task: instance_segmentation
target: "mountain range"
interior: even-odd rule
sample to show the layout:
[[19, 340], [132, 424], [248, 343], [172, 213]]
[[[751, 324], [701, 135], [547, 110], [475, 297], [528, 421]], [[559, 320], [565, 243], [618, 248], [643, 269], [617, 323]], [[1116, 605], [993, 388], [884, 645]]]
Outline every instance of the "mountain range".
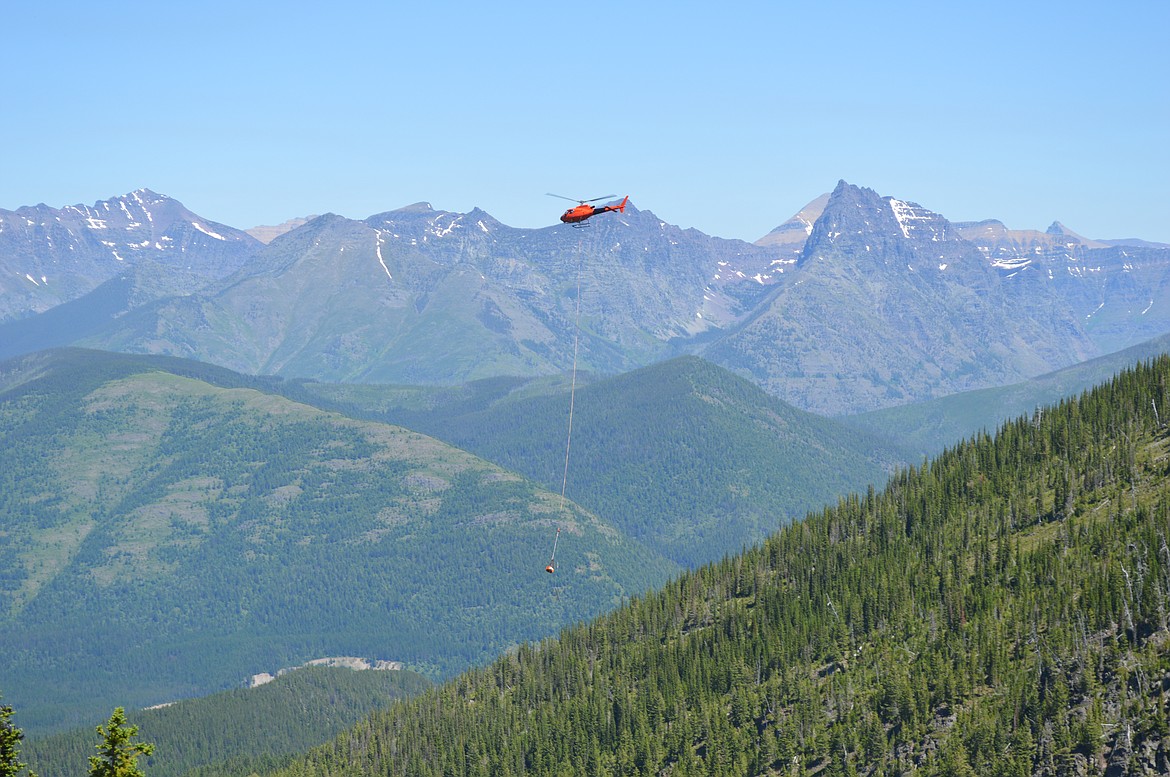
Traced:
[[262, 243], [242, 231], [201, 218], [174, 199], [143, 189], [90, 206], [78, 205], [56, 209], [42, 204], [10, 211], [0, 209], [0, 321], [12, 320], [43, 312], [88, 294], [105, 282], [131, 272], [152, 276], [153, 282], [136, 303], [159, 296], [187, 293], [208, 283], [226, 278], [243, 266]]
[[[1166, 672], [1165, 384], [1170, 364], [1160, 358], [1058, 407], [1032, 412], [1038, 397], [1060, 396], [1165, 350], [1167, 246], [1083, 239], [1057, 223], [1044, 232], [1010, 230], [997, 221], [953, 223], [919, 205], [842, 182], [754, 245], [678, 229], [635, 207], [583, 229], [513, 230], [482, 212], [448, 214], [423, 203], [356, 221], [329, 214], [254, 235], [214, 224], [147, 190], [92, 207], [0, 213], [5, 313], [0, 339], [0, 501], [0, 637], [0, 688], [40, 732], [94, 719], [112, 705], [144, 706], [231, 687], [246, 675], [324, 655], [364, 655], [401, 662], [439, 680], [503, 656], [410, 704], [376, 716], [292, 766], [289, 773], [705, 772], [930, 773], [1165, 770]], [[952, 445], [932, 463], [895, 470], [900, 461]]]
[[[0, 362], [0, 515], [0, 554], [14, 561], [0, 571], [0, 690], [24, 709], [26, 725], [39, 732], [82, 721], [111, 705], [147, 706], [227, 688], [254, 674], [328, 655], [361, 655], [396, 661], [440, 679], [491, 658], [522, 640], [541, 638], [659, 585], [681, 570], [732, 554], [843, 493], [883, 482], [900, 459], [877, 438], [787, 406], [744, 379], [689, 356], [580, 386], [568, 500], [559, 497], [570, 399], [560, 383], [498, 378], [456, 389], [395, 389], [310, 383], [247, 375], [175, 358], [59, 348]], [[555, 574], [543, 573], [555, 546]]]
[[[1167, 278], [1170, 247], [1139, 242], [1087, 240], [1056, 224], [1046, 232], [1013, 231], [994, 221], [953, 224], [925, 207], [843, 182], [754, 244], [681, 229], [631, 205], [623, 215], [594, 218], [590, 229], [507, 227], [479, 209], [466, 214], [437, 211], [424, 202], [357, 221], [328, 214], [292, 227], [265, 244], [245, 233], [201, 220], [170, 199], [144, 191], [86, 208], [26, 209], [0, 214], [0, 268], [9, 280], [0, 290], [0, 356], [66, 344], [194, 358], [245, 372], [338, 381], [449, 385], [492, 376], [558, 374], [573, 365], [611, 375], [688, 352], [734, 370], [798, 408], [831, 415], [854, 413], [985, 387], [1013, 383], [1147, 340], [1170, 330]], [[81, 280], [63, 283], [70, 260], [78, 263]], [[72, 306], [53, 317], [53, 304]]]

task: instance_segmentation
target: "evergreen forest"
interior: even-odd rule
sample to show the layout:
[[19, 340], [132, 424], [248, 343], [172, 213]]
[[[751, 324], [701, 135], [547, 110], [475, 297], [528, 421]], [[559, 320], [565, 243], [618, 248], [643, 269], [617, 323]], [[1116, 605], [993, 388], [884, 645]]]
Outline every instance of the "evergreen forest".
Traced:
[[[568, 498], [613, 523], [619, 530], [683, 566], [696, 567], [757, 542], [776, 529], [849, 492], [884, 483], [904, 457], [881, 436], [793, 408], [742, 377], [691, 355], [607, 378], [589, 378], [571, 398], [569, 385], [507, 378], [489, 379], [453, 388], [405, 388], [304, 383], [304, 392], [331, 400], [347, 414], [361, 414], [429, 434], [528, 477], [556, 492], [566, 485]], [[573, 404], [571, 455], [564, 468], [569, 405]]]
[[[26, 733], [37, 735], [95, 721], [115, 706], [144, 707], [233, 688], [253, 674], [328, 656], [355, 656], [401, 662], [431, 677], [448, 677], [517, 645], [610, 610], [627, 597], [662, 583], [679, 569], [597, 519], [515, 474], [431, 438], [397, 427], [345, 418], [249, 386], [225, 387], [167, 370], [141, 358], [65, 351], [31, 356], [0, 374], [0, 556], [9, 561], [0, 567], [0, 692], [19, 710]], [[563, 527], [556, 576], [544, 575], [557, 525]]]
[[1170, 357], [1158, 357], [1058, 406], [1007, 422], [994, 435], [980, 434], [893, 478], [887, 488], [854, 495], [777, 532], [755, 548], [697, 569], [593, 622], [564, 629], [557, 638], [529, 644], [409, 701], [381, 711], [276, 773], [285, 777], [344, 775], [478, 776], [483, 775], [971, 775], [1166, 774], [1170, 769], [1167, 693], [1170, 688], [1170, 396]]
[[[259, 770], [279, 767], [314, 744], [323, 743], [377, 708], [388, 706], [393, 700], [415, 695], [432, 685], [425, 678], [411, 671], [358, 671], [342, 667], [310, 666], [283, 673], [269, 683], [253, 688], [239, 688], [152, 709], [127, 712], [128, 721], [139, 727], [139, 738], [154, 745], [154, 753], [140, 763], [149, 777], [175, 777], [179, 775], [214, 777], [243, 777]], [[94, 754], [95, 739], [92, 726], [46, 736], [26, 738], [21, 751], [31, 770], [42, 777], [85, 777], [88, 757]]]

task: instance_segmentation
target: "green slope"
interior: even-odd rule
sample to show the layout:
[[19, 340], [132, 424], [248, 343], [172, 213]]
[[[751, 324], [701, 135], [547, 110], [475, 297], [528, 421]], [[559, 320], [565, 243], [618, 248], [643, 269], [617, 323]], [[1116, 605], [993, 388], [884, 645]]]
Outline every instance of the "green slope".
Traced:
[[[129, 712], [128, 721], [139, 728], [138, 740], [154, 744], [154, 755], [141, 761], [146, 773], [154, 777], [172, 777], [198, 770], [220, 777], [243, 775], [287, 761], [310, 746], [325, 742], [375, 709], [386, 707], [397, 699], [416, 695], [431, 685], [424, 677], [410, 671], [360, 671], [315, 665], [283, 674], [269, 683], [251, 689], [240, 688], [163, 707]], [[79, 729], [25, 741], [21, 752], [32, 770], [43, 777], [83, 777], [88, 774], [88, 756], [93, 755], [98, 741], [93, 725]]]
[[[765, 393], [748, 381], [697, 357], [683, 357], [611, 378], [592, 380], [578, 388], [573, 402], [572, 435], [566, 492], [573, 500], [612, 522], [616, 527], [684, 565], [695, 566], [741, 550], [781, 526], [852, 491], [883, 484], [898, 459], [877, 435], [855, 431], [837, 422], [800, 411]], [[429, 390], [310, 384], [304, 389], [437, 437], [529, 477], [558, 492], [563, 484], [571, 388], [563, 381], [520, 381], [501, 378], [460, 387]]]
[[[356, 421], [252, 388], [228, 388], [149, 366], [154, 360], [64, 350], [9, 362], [0, 369], [0, 555], [10, 560], [0, 572], [0, 689], [32, 733], [95, 719], [115, 706], [142, 707], [231, 687], [253, 673], [333, 654], [399, 660], [439, 677], [489, 659], [515, 644], [610, 609], [628, 595], [660, 583], [678, 568], [597, 519], [518, 476], [431, 438], [386, 424]], [[563, 528], [556, 577], [543, 574], [556, 524]]]
[[693, 573], [592, 623], [564, 630], [557, 639], [529, 645], [417, 699], [379, 713], [284, 770], [281, 775], [583, 775], [606, 774], [735, 775], [895, 775], [1165, 774], [1170, 759], [1170, 729], [1166, 678], [1170, 677], [1170, 430], [1155, 417], [1170, 414], [1170, 358], [1163, 357], [1038, 417], [1009, 423], [994, 439], [983, 435], [893, 479], [886, 491], [852, 498], [777, 533], [761, 546]]
[[838, 419], [856, 429], [895, 441], [913, 459], [935, 455], [945, 448], [979, 432], [993, 432], [1004, 422], [1023, 415], [1030, 415], [1037, 409], [1075, 395], [1103, 382], [1138, 361], [1153, 358], [1170, 351], [1170, 334], [1127, 349], [1012, 385], [959, 393], [942, 398], [844, 417]]

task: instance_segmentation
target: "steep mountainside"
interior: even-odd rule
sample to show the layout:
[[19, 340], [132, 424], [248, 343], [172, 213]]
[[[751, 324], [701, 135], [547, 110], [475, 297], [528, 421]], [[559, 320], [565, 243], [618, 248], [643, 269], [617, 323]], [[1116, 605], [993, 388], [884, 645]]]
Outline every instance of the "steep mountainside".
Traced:
[[1058, 305], [1083, 322], [1084, 329], [1099, 353], [1110, 353], [1170, 332], [1170, 248], [1114, 246], [1081, 252], [1071, 250], [1028, 265], [1016, 274], [1014, 280], [1021, 285], [1016, 295], [1022, 306], [1041, 294], [1055, 295]]
[[[690, 352], [731, 368], [798, 408], [828, 414], [847, 414], [979, 388], [1012, 383], [1149, 340], [1170, 330], [1170, 247], [1134, 241], [1089, 240], [1056, 223], [1045, 232], [1008, 229], [998, 221], [955, 224], [919, 205], [843, 183], [754, 244], [680, 229], [630, 205], [624, 214], [604, 214], [579, 231], [563, 225], [537, 229], [512, 229], [478, 209], [463, 214], [434, 210], [425, 202], [356, 221], [329, 214], [290, 229], [264, 245], [248, 235], [206, 222], [167, 198], [143, 191], [87, 209], [23, 209], [0, 218], [0, 302], [0, 356], [63, 344], [189, 357], [243, 371], [334, 381], [452, 385], [491, 376], [556, 374], [568, 370], [576, 353], [583, 367], [611, 375]], [[61, 325], [76, 314], [76, 328]], [[68, 301], [69, 312], [50, 307]]]
[[888, 439], [912, 461], [935, 455], [967, 438], [981, 432], [992, 433], [1002, 424], [1021, 416], [1031, 416], [1037, 409], [1077, 395], [1109, 379], [1132, 364], [1170, 353], [1170, 334], [1116, 353], [1094, 359], [1017, 384], [965, 392], [935, 399], [839, 418], [845, 425]]
[[287, 768], [281, 775], [577, 775], [610, 774], [733, 775], [1155, 775], [1170, 771], [1170, 557], [1168, 520], [1170, 432], [1158, 419], [1170, 412], [1170, 358], [1163, 357], [1061, 406], [1009, 425], [995, 438], [983, 436], [896, 478], [884, 492], [845, 499], [837, 506], [779, 532], [760, 547], [695, 572], [609, 615], [508, 655], [421, 697], [379, 713]]
[[823, 213], [830, 199], [830, 193], [825, 193], [812, 201], [791, 218], [754, 243], [759, 246], [782, 247], [792, 253], [792, 259], [798, 259], [808, 238], [812, 232], [813, 226]]
[[[180, 375], [140, 357], [66, 350], [6, 362], [0, 375], [0, 513], [5, 517], [0, 547], [0, 684], [6, 702], [20, 708], [28, 732], [93, 720], [116, 705], [146, 706], [233, 686], [252, 674], [326, 655], [357, 655], [400, 661], [440, 676], [489, 659], [514, 644], [609, 609], [623, 598], [662, 581], [678, 567], [531, 482], [429, 437], [385, 424], [356, 421], [261, 391], [262, 381], [235, 376], [246, 388], [213, 385], [225, 372], [213, 367], [199, 380], [196, 364]], [[556, 576], [544, 574], [555, 526], [562, 529]]]
[[55, 306], [42, 313], [0, 323], [0, 360], [97, 338], [120, 327], [134, 309], [175, 295], [176, 291], [186, 294], [210, 282], [195, 271], [171, 267], [151, 259], [139, 259], [135, 266], [129, 267], [85, 294]]
[[969, 241], [1009, 280], [1021, 305], [1032, 305], [1034, 299], [1055, 296], [1057, 303], [1083, 321], [1085, 331], [1100, 353], [1111, 353], [1170, 330], [1170, 246], [1130, 241], [1101, 241], [1086, 239], [1056, 222], [1046, 231], [1009, 230], [1000, 222], [994, 220], [956, 225], [960, 234]]
[[150, 266], [167, 294], [188, 293], [239, 269], [262, 244], [242, 231], [197, 217], [174, 199], [143, 189], [89, 206], [78, 205], [57, 209], [42, 205], [10, 211], [0, 210], [0, 323], [45, 311], [89, 292], [111, 279], [139, 266]]
[[581, 287], [581, 364], [611, 373], [638, 366], [672, 354], [675, 343], [742, 319], [765, 287], [774, 251], [678, 229], [632, 207], [583, 231], [563, 226], [521, 231], [501, 224], [480, 210], [465, 214], [437, 212], [422, 204], [356, 221], [326, 215], [278, 238], [257, 254], [246, 271], [217, 292], [167, 300], [126, 317], [116, 332], [84, 341], [90, 345], [121, 350], [171, 353], [225, 365], [246, 372], [268, 372], [333, 380], [415, 383], [451, 383], [495, 375], [536, 375], [565, 370], [573, 359], [578, 273]]
[[976, 244], [992, 263], [1005, 270], [1014, 270], [1038, 260], [1059, 257], [1067, 258], [1071, 251], [1083, 256], [1089, 250], [1108, 247], [1108, 243], [1087, 239], [1071, 231], [1058, 222], [1054, 222], [1047, 231], [1031, 230], [1011, 230], [998, 220], [990, 219], [977, 222], [962, 222], [954, 224], [955, 229], [966, 239]]
[[[733, 553], [848, 492], [883, 485], [899, 459], [880, 438], [798, 410], [770, 396], [746, 380], [695, 357], [682, 357], [577, 388], [566, 493], [577, 503], [612, 522], [620, 530], [684, 565], [696, 566]], [[533, 381], [497, 380], [456, 389], [408, 390], [389, 387], [307, 384], [304, 389], [356, 408], [375, 409], [378, 418], [426, 433], [532, 478], [556, 492], [565, 484], [564, 458], [570, 401], [570, 387], [559, 383], [538, 390]]]
[[[175, 777], [200, 769], [215, 777], [244, 776], [288, 762], [308, 747], [325, 742], [373, 711], [426, 690], [432, 683], [411, 671], [356, 671], [346, 668], [315, 666], [291, 671], [258, 688], [241, 688], [150, 709], [127, 711], [128, 722], [139, 727], [139, 740], [154, 744], [155, 754], [140, 763], [151, 777]], [[44, 737], [31, 737], [23, 743], [22, 754], [32, 771], [44, 777], [86, 777], [97, 740], [92, 724], [82, 728]]]
[[748, 323], [705, 351], [713, 361], [749, 375], [769, 391], [802, 407], [826, 414], [851, 413], [969, 389], [1012, 382], [1087, 358], [1097, 352], [1078, 317], [1062, 305], [1052, 288], [1041, 288], [1025, 306], [987, 259], [944, 218], [921, 207], [840, 182], [816, 223], [788, 282], [777, 286]]

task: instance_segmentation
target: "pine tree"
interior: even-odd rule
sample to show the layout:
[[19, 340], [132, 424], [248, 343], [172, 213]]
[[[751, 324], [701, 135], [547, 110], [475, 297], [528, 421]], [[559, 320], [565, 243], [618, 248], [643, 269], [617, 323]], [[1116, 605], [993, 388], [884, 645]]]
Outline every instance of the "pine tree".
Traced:
[[97, 746], [100, 756], [90, 756], [90, 777], [145, 777], [137, 765], [138, 755], [151, 755], [155, 749], [152, 744], [131, 741], [138, 733], [138, 726], [128, 726], [123, 708], [119, 707], [114, 710], [106, 729], [99, 725], [96, 730], [103, 741]]
[[[15, 711], [11, 706], [0, 706], [0, 777], [16, 777], [26, 765], [19, 761], [19, 744], [23, 737], [23, 732], [10, 721]], [[35, 774], [29, 773], [30, 777], [36, 777]]]

